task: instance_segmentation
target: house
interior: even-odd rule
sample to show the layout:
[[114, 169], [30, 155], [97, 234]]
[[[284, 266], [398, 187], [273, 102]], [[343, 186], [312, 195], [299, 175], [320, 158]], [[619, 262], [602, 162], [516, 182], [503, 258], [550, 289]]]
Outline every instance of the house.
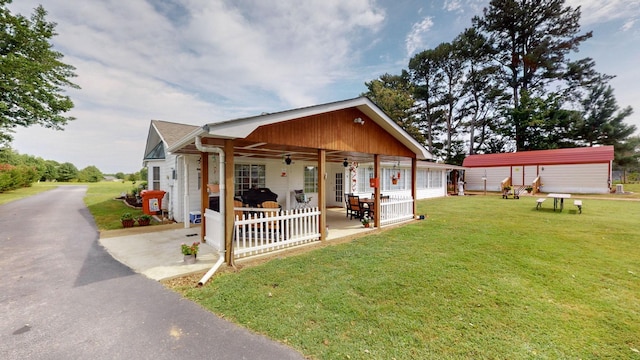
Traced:
[[[176, 186], [178, 182], [177, 178], [179, 165], [177, 156], [168, 152], [168, 148], [190, 133], [197, 129], [197, 126], [189, 125], [157, 120], [151, 120], [143, 160], [143, 166], [147, 168], [148, 172], [148, 189], [153, 190], [162, 190], [166, 192], [163, 201], [163, 208], [167, 210], [169, 217], [173, 219], [176, 218], [180, 222], [185, 221], [181, 216], [184, 212], [182, 207], [183, 202], [177, 200], [183, 197], [184, 186]], [[196, 185], [188, 196], [199, 197], [199, 193]]]
[[556, 192], [571, 193], [609, 193], [612, 179], [612, 162], [614, 158], [614, 146], [595, 147], [566, 148], [560, 149], [528, 151], [509, 153], [471, 155], [464, 159], [466, 189], [472, 191], [500, 191], [503, 184], [519, 187], [531, 186], [535, 188], [539, 185], [539, 191], [550, 193]]
[[[366, 97], [359, 98], [257, 116], [211, 123], [199, 127], [156, 121], [152, 121], [147, 142], [145, 162], [149, 168], [149, 184], [168, 192], [163, 205], [176, 221], [186, 223], [197, 211], [202, 217], [202, 237], [225, 254], [225, 259], [230, 263], [234, 256], [326, 239], [327, 209], [345, 208], [346, 193], [377, 199], [371, 212], [378, 227], [415, 218], [415, 199], [446, 196], [448, 165], [430, 162], [432, 155]], [[243, 201], [253, 189], [263, 189], [275, 195], [279, 210], [276, 215], [251, 205], [250, 210]], [[306, 202], [301, 205], [295, 190], [305, 195]], [[259, 214], [261, 218], [244, 219], [245, 214]], [[381, 202], [381, 194], [390, 199]]]

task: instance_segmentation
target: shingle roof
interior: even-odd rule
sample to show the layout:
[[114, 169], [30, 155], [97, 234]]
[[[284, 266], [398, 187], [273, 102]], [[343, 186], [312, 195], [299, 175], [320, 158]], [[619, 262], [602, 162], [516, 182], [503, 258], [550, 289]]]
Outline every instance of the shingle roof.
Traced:
[[467, 156], [463, 162], [463, 167], [488, 167], [518, 165], [542, 165], [565, 164], [595, 163], [608, 162], [614, 160], [614, 146], [600, 146], [598, 147], [587, 147], [544, 150], [526, 151], [511, 153], [505, 153], [474, 155]]
[[158, 120], [151, 120], [152, 124], [157, 130], [162, 139], [166, 142], [168, 148], [170, 147], [184, 137], [192, 132], [198, 128], [198, 126], [182, 124]]

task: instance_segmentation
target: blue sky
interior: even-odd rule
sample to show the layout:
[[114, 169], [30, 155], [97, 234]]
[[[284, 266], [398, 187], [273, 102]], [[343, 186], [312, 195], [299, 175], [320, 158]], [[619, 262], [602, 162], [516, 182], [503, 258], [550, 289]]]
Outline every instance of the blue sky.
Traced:
[[[41, 0], [16, 0], [8, 7], [15, 13], [30, 14], [39, 3], [49, 12], [48, 19], [58, 24], [54, 47], [65, 54], [64, 61], [75, 66], [78, 77], [74, 80], [83, 89], [68, 91], [76, 105], [71, 115], [77, 118], [61, 132], [37, 127], [17, 130], [12, 147], [20, 152], [62, 162], [73, 162], [79, 169], [93, 164], [106, 173], [133, 172], [140, 169], [150, 119], [156, 119], [196, 125], [356, 97], [366, 90], [364, 83], [384, 73], [397, 74], [406, 67], [411, 56], [423, 50], [453, 40], [489, 2], [482, 0], [417, 1], [413, 0], [245, 0], [225, 1], [203, 0], [124, 1], [108, 0], [78, 1]], [[582, 6], [582, 30], [594, 30], [594, 37], [583, 44], [576, 58], [593, 57], [599, 71], [617, 76], [612, 83], [620, 107], [632, 106], [636, 112], [627, 122], [640, 126], [640, 0], [568, 0], [567, 5]]]

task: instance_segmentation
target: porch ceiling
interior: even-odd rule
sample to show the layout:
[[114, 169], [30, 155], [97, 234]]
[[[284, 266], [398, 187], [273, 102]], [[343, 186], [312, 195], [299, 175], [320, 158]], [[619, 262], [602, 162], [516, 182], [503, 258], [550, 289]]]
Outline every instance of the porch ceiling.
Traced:
[[[308, 161], [312, 162], [317, 161], [317, 149], [274, 144], [269, 144], [262, 142], [253, 142], [245, 140], [236, 139], [234, 142], [234, 157], [237, 159], [272, 159], [284, 160], [288, 154], [293, 161]], [[326, 161], [332, 163], [343, 163], [346, 158], [348, 162], [356, 162], [360, 163], [373, 162], [374, 158], [373, 154], [369, 154], [349, 151], [326, 150]], [[183, 147], [174, 153], [183, 154], [199, 155], [200, 151], [196, 148], [194, 142]], [[224, 144], [222, 139], [204, 138], [203, 143], [207, 145], [213, 145], [222, 147]], [[392, 162], [401, 161], [407, 159], [394, 156], [381, 156], [381, 162], [387, 161]]]

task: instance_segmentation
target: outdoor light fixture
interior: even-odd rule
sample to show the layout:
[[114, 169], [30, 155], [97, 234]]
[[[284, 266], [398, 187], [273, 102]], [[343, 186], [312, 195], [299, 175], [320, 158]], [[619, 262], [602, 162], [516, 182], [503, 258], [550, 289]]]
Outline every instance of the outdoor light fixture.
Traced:
[[292, 162], [292, 158], [291, 160], [290, 155], [287, 155], [286, 159], [285, 160], [286, 165], [290, 165]]
[[344, 158], [344, 159], [343, 163], [342, 163], [345, 168], [348, 167], [349, 163], [348, 164], [347, 158]]
[[358, 117], [359, 118], [355, 118], [354, 121], [353, 119], [354, 123], [362, 125], [364, 125], [364, 120], [362, 118]]

